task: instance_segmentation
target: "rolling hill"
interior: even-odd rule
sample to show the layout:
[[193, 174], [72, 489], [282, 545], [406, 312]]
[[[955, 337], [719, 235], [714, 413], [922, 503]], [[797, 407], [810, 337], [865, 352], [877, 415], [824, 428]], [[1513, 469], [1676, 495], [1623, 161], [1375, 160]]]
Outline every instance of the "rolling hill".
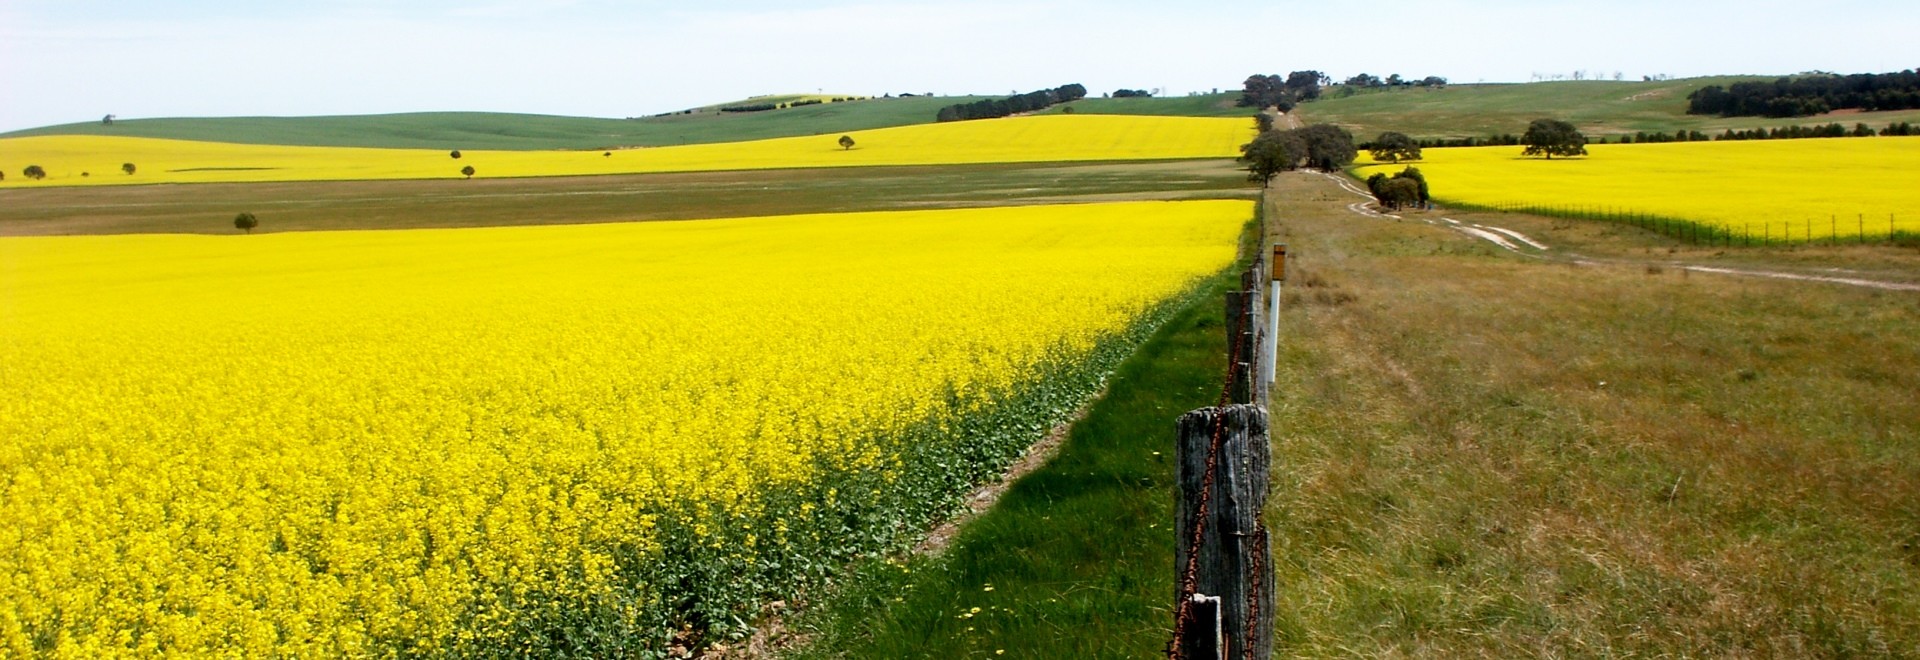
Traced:
[[1301, 105], [1295, 112], [1306, 123], [1330, 122], [1346, 128], [1362, 141], [1386, 131], [1397, 131], [1425, 139], [1476, 137], [1505, 133], [1519, 135], [1533, 118], [1552, 117], [1572, 122], [1591, 138], [1646, 132], [1701, 131], [1706, 133], [1781, 126], [1863, 122], [1877, 128], [1891, 122], [1920, 120], [1920, 111], [1846, 113], [1782, 119], [1686, 115], [1687, 95], [1702, 87], [1769, 78], [1753, 76], [1727, 76], [1644, 82], [1598, 81], [1561, 81], [1518, 84], [1465, 84], [1434, 88], [1397, 88], [1354, 91], [1349, 96], [1339, 87], [1331, 88], [1327, 96]]

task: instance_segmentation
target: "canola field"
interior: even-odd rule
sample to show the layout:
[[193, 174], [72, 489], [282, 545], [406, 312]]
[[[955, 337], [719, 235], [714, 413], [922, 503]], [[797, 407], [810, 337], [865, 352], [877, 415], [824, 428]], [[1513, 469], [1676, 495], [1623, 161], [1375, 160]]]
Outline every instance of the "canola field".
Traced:
[[1920, 170], [1920, 136], [1610, 145], [1588, 145], [1589, 157], [1545, 159], [1520, 157], [1521, 146], [1427, 149], [1421, 162], [1394, 164], [1363, 164], [1354, 170], [1362, 180], [1376, 171], [1392, 174], [1412, 164], [1427, 177], [1437, 202], [1480, 207], [1621, 220], [1647, 219], [1698, 223], [1739, 239], [1808, 241], [1887, 238], [1891, 232], [1920, 234], [1920, 188], [1914, 177]]
[[0, 655], [78, 657], [168, 653], [190, 656], [536, 655], [563, 650], [605, 657], [659, 652], [685, 627], [737, 635], [758, 601], [822, 579], [848, 560], [904, 543], [1085, 400], [1163, 308], [1232, 261], [1250, 201], [1197, 201], [872, 213], [573, 226], [209, 236], [147, 235], [0, 239], [0, 520]]
[[[450, 156], [460, 145], [434, 150], [275, 146], [92, 136], [42, 136], [0, 140], [1, 189], [12, 187], [175, 183], [466, 178], [461, 169], [474, 167], [476, 177], [521, 177], [858, 166], [1183, 159], [1237, 157], [1239, 147], [1253, 137], [1253, 123], [1245, 119], [1147, 116], [1046, 115], [920, 125], [848, 133], [856, 145], [848, 150], [838, 145], [839, 134], [726, 143], [601, 151], [462, 151], [459, 160]], [[29, 165], [39, 165], [47, 178], [32, 181], [22, 174]], [[134, 174], [124, 174], [122, 165], [135, 164]]]

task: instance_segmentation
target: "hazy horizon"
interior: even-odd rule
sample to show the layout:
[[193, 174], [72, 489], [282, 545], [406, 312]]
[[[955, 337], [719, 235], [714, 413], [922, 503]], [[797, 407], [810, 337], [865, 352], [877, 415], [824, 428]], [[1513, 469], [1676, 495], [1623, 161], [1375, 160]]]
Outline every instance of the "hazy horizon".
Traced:
[[1121, 88], [1157, 89], [1168, 95], [1235, 89], [1250, 74], [1315, 69], [1340, 79], [1356, 74], [1448, 77], [1453, 83], [1520, 82], [1583, 71], [1594, 77], [1780, 75], [1811, 70], [1872, 74], [1913, 68], [1920, 52], [1899, 52], [1905, 26], [1920, 23], [1920, 6], [1842, 1], [1816, 11], [1783, 2], [1656, 3], [1646, 0], [1547, 2], [1384, 1], [1371, 4], [1225, 1], [1198, 8], [1134, 1], [1039, 0], [1035, 2], [889, 3], [836, 1], [710, 3], [696, 7], [654, 1], [625, 3], [590, 0], [391, 3], [357, 0], [261, 5], [225, 0], [138, 3], [91, 0], [50, 4], [0, 0], [0, 86], [10, 101], [0, 107], [0, 131], [118, 118], [360, 115], [447, 111], [501, 112], [611, 118], [643, 116], [772, 93], [1001, 95], [1078, 82], [1095, 95]]

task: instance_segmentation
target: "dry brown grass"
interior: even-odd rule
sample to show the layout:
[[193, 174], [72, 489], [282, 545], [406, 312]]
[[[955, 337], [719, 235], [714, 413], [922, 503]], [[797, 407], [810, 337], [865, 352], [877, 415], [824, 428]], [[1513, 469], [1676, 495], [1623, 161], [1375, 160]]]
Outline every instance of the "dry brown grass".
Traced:
[[[1621, 259], [1606, 266], [1579, 266], [1519, 258], [1451, 231], [1352, 215], [1325, 178], [1289, 175], [1277, 182], [1267, 214], [1303, 274], [1287, 294], [1276, 413], [1276, 483], [1272, 510], [1283, 588], [1281, 647], [1293, 655], [1426, 656], [1907, 656], [1920, 654], [1920, 399], [1920, 294], [1876, 291], [1826, 284], [1730, 278], [1657, 267], [1654, 240], [1502, 215], [1498, 222], [1552, 243]], [[1856, 258], [1863, 268], [1912, 277], [1911, 258], [1894, 250], [1777, 252], [1787, 267], [1843, 267]], [[1341, 292], [1344, 304], [1323, 304], [1321, 292]], [[1764, 262], [1767, 252], [1719, 258]]]

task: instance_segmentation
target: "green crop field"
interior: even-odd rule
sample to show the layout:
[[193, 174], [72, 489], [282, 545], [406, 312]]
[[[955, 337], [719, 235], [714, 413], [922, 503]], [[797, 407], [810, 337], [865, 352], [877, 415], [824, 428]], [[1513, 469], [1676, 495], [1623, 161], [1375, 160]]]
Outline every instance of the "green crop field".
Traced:
[[1698, 78], [1650, 82], [1596, 81], [1564, 81], [1517, 84], [1463, 84], [1437, 88], [1402, 88], [1358, 91], [1346, 96], [1341, 87], [1329, 88], [1325, 97], [1301, 105], [1294, 111], [1304, 123], [1332, 122], [1350, 130], [1358, 140], [1367, 140], [1385, 131], [1397, 131], [1421, 138], [1483, 137], [1494, 134], [1522, 134], [1531, 120], [1550, 117], [1572, 122], [1591, 138], [1646, 132], [1700, 131], [1705, 133], [1794, 125], [1822, 125], [1836, 121], [1850, 127], [1861, 121], [1877, 129], [1891, 122], [1920, 121], [1920, 111], [1852, 113], [1781, 119], [1687, 115], [1687, 95], [1701, 87], [1768, 78], [1751, 76]]

